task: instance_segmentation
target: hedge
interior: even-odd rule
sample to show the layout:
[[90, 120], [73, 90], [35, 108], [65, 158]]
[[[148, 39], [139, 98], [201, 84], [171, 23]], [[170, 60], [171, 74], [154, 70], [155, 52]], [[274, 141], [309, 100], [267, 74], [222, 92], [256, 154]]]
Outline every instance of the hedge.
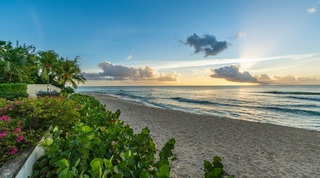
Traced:
[[13, 84], [0, 84], [0, 98], [4, 98], [10, 100], [12, 100], [16, 98], [22, 97], [24, 98], [29, 96], [27, 92], [27, 84], [23, 83], [15, 83]]

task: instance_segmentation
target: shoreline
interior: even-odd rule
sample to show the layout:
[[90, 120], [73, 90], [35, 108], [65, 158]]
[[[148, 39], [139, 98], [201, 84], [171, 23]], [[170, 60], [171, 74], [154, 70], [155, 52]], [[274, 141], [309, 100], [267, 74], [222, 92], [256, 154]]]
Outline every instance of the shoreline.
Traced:
[[305, 176], [316, 177], [320, 177], [320, 132], [318, 131], [281, 126], [265, 123], [252, 122], [227, 118], [223, 118], [206, 115], [202, 115], [173, 110], [168, 110], [146, 106], [136, 102], [123, 100], [111, 96], [93, 93], [90, 94], [97, 98], [101, 103], [105, 104], [107, 109], [113, 111], [120, 109], [121, 112], [120, 119], [131, 126], [137, 132], [141, 131], [144, 127], [148, 127], [155, 144], [159, 150], [171, 137], [177, 140], [174, 151], [177, 158], [172, 165], [171, 177], [203, 177], [203, 160], [211, 161], [213, 156], [220, 156], [227, 172], [231, 175], [238, 177], [301, 177]]

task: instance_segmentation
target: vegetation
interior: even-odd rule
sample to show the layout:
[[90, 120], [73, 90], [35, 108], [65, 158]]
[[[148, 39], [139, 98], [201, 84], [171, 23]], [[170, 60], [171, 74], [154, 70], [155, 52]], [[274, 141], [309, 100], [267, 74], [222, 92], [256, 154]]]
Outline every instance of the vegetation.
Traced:
[[0, 98], [4, 98], [8, 100], [13, 100], [13, 99], [21, 97], [24, 98], [28, 97], [27, 90], [27, 85], [25, 84], [21, 84], [18, 83], [14, 84], [0, 84]]
[[224, 168], [223, 164], [221, 162], [221, 158], [217, 156], [215, 156], [214, 158], [213, 156], [213, 160], [214, 161], [210, 162], [206, 160], [204, 162], [204, 170], [205, 172], [204, 177], [207, 178], [221, 178], [225, 176], [228, 176], [228, 178], [233, 178], [233, 176], [229, 176], [225, 171], [223, 168]]
[[89, 96], [74, 94], [68, 100], [78, 103], [78, 112], [81, 113], [78, 122], [75, 122], [74, 126], [68, 129], [64, 128], [56, 127], [51, 131], [52, 137], [46, 138], [42, 145], [46, 147], [45, 152], [46, 154], [35, 163], [32, 177], [126, 177], [168, 177], [170, 172], [170, 163], [175, 159], [172, 152], [174, 148], [175, 140], [171, 138], [160, 151], [158, 158], [155, 155], [157, 150], [149, 133], [148, 127], [144, 129], [138, 134], [134, 134], [133, 129], [119, 120], [120, 110], [114, 113], [107, 111], [103, 105], [97, 100]]
[[[75, 89], [79, 83], [83, 83], [87, 80], [82, 76], [79, 63], [79, 57], [77, 57], [73, 60], [65, 59], [52, 50], [40, 51], [36, 52], [36, 48], [31, 45], [21, 45], [17, 42], [15, 48], [11, 42], [0, 41], [0, 83], [12, 83], [45, 84], [49, 85], [51, 83], [59, 87], [64, 88], [66, 84], [71, 84]], [[48, 87], [47, 92], [50, 91]]]

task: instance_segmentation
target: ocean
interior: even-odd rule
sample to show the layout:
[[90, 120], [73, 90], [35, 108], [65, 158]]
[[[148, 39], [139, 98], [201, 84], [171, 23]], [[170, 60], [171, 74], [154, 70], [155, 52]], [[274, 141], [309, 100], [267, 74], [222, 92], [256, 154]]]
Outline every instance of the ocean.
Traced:
[[135, 101], [148, 106], [157, 107], [165, 109], [177, 110], [199, 114], [211, 115], [221, 117], [226, 117], [254, 122], [269, 123], [279, 125], [320, 131], [320, 86], [189, 86], [173, 86], [175, 87], [160, 86], [149, 87], [143, 86], [103, 86], [95, 87], [83, 86], [77, 88], [76, 92], [83, 93], [88, 93], [93, 92], [110, 95], [116, 97], [127, 100]]

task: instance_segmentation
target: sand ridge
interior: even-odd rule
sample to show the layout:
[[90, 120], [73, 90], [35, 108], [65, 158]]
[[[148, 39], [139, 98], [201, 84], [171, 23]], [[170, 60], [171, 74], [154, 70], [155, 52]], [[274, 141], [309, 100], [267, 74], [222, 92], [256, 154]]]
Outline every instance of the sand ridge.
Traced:
[[172, 166], [171, 177], [203, 177], [203, 160], [212, 160], [212, 157], [216, 155], [220, 156], [227, 172], [238, 177], [320, 177], [320, 132], [316, 131], [280, 126], [276, 125], [250, 122], [226, 118], [221, 118], [210, 116], [200, 115], [178, 111], [149, 107], [133, 102], [123, 100], [106, 95], [96, 94], [90, 94], [106, 105], [107, 109], [112, 111], [121, 110], [121, 114], [120, 119], [131, 126], [137, 132], [141, 131], [144, 127], [148, 127], [158, 149], [162, 148], [165, 142], [172, 138], [176, 138], [176, 143], [174, 152], [177, 157]]

